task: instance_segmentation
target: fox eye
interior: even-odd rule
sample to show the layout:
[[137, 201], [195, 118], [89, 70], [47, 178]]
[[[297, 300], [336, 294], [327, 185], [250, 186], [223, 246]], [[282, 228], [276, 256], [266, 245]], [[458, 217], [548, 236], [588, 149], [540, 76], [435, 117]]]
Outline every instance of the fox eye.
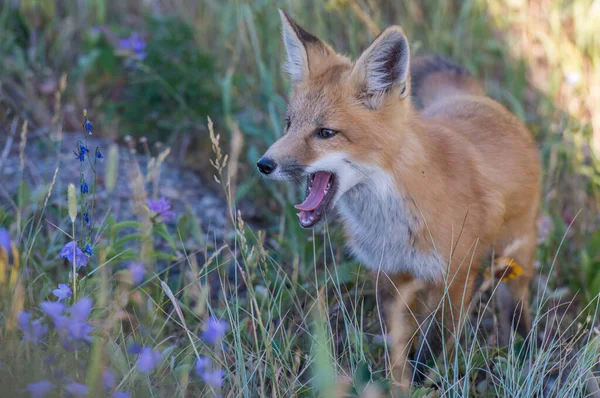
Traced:
[[327, 139], [332, 137], [336, 135], [338, 132], [338, 131], [327, 128], [323, 128], [319, 130], [318, 129], [317, 135], [321, 138]]
[[285, 128], [286, 132], [291, 126], [291, 120], [290, 118], [286, 118], [285, 120], [286, 124]]

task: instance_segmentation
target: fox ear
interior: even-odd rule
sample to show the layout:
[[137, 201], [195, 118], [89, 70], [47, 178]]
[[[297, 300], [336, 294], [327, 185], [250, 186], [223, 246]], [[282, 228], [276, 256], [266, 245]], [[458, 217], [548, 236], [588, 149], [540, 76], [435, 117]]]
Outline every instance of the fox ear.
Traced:
[[282, 34], [283, 40], [287, 53], [287, 59], [285, 65], [285, 70], [290, 76], [293, 84], [304, 80], [309, 76], [309, 48], [315, 47], [321, 50], [329, 51], [327, 46], [316, 37], [303, 29], [282, 10], [280, 9], [280, 14], [282, 25]]
[[369, 108], [375, 109], [381, 106], [386, 94], [396, 94], [400, 99], [408, 96], [410, 87], [409, 80], [410, 50], [408, 41], [401, 27], [393, 26], [383, 31], [362, 54], [356, 62], [351, 75], [357, 83], [360, 90], [359, 96]]

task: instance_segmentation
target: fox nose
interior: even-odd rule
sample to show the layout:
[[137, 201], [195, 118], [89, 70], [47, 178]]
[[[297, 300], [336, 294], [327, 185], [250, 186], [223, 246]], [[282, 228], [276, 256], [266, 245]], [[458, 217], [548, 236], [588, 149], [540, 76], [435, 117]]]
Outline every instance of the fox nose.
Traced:
[[271, 173], [275, 170], [277, 166], [275, 162], [270, 158], [266, 157], [263, 157], [258, 160], [257, 165], [258, 168], [260, 172], [266, 175], [270, 174]]

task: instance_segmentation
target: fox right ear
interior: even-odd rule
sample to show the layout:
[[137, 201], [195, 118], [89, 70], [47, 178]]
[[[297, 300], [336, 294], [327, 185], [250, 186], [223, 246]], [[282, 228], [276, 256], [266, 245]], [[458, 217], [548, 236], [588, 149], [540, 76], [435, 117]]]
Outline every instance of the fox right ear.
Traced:
[[287, 53], [287, 59], [285, 65], [285, 70], [290, 76], [293, 84], [304, 80], [309, 76], [309, 46], [317, 46], [327, 51], [327, 46], [316, 37], [303, 29], [290, 18], [282, 9], [279, 10], [282, 24], [282, 34], [283, 40]]
[[400, 99], [408, 96], [410, 87], [409, 80], [410, 50], [408, 41], [401, 27], [393, 26], [383, 31], [363, 53], [356, 62], [353, 68], [352, 76], [360, 91], [359, 96], [369, 108], [375, 109], [381, 106], [386, 95], [390, 93], [396, 93]]

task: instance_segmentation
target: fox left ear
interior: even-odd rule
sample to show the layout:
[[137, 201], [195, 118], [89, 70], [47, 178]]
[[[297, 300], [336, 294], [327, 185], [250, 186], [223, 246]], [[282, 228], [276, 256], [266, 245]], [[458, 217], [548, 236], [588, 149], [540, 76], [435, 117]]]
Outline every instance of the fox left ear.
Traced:
[[372, 109], [378, 109], [383, 103], [386, 94], [394, 94], [401, 98], [407, 97], [410, 89], [409, 79], [410, 51], [409, 44], [403, 29], [397, 26], [392, 26], [383, 31], [362, 54], [356, 62], [353, 69], [351, 77], [356, 81], [360, 91], [359, 96], [364, 102], [366, 106]]
[[290, 17], [282, 10], [279, 10], [282, 24], [282, 35], [287, 54], [287, 59], [285, 65], [285, 70], [290, 76], [293, 83], [298, 83], [308, 78], [310, 71], [310, 65], [316, 61], [312, 58], [309, 65], [309, 56], [329, 55], [332, 51], [328, 46], [315, 36], [305, 30], [301, 27]]

